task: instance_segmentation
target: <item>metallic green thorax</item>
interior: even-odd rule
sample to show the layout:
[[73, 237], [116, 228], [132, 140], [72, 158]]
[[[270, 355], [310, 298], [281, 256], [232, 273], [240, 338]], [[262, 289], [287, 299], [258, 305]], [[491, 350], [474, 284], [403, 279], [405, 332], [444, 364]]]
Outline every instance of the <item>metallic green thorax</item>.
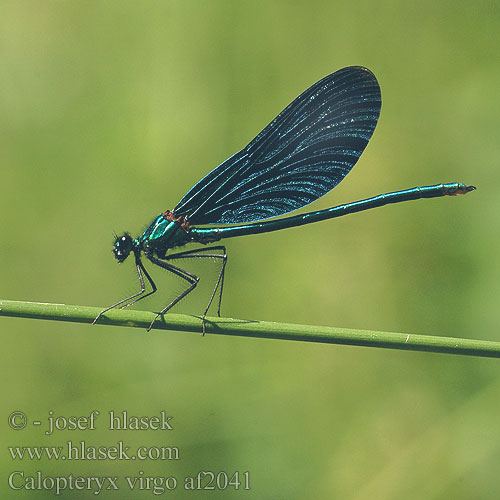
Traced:
[[164, 258], [168, 249], [184, 245], [192, 240], [188, 230], [187, 224], [181, 220], [177, 220], [172, 217], [170, 212], [165, 212], [156, 217], [142, 235], [134, 241], [135, 246], [145, 252], [146, 254], [151, 253], [155, 254], [160, 258]]

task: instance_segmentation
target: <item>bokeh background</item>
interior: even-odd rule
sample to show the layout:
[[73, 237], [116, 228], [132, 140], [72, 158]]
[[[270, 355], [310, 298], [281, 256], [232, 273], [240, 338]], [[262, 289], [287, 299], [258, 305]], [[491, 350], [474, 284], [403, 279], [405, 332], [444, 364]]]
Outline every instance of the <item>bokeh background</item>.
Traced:
[[[500, 7], [497, 1], [343, 2], [121, 1], [49, 2], [1, 1], [0, 36], [0, 295], [6, 299], [106, 306], [138, 288], [132, 262], [117, 266], [110, 253], [113, 231], [139, 234], [156, 214], [173, 206], [196, 181], [250, 140], [299, 93], [326, 74], [348, 65], [363, 65], [375, 72], [382, 89], [383, 105], [379, 125], [361, 160], [340, 186], [312, 206], [318, 209], [398, 189], [441, 182], [463, 181], [479, 188], [468, 196], [407, 203], [287, 231], [227, 241], [229, 257], [222, 314], [231, 317], [483, 339], [499, 340], [500, 211]], [[11, 491], [6, 476], [14, 470], [51, 476], [120, 476], [120, 492], [105, 492], [107, 498], [148, 498], [152, 491], [129, 492], [124, 476], [176, 476], [180, 485], [163, 498], [340, 499], [497, 499], [500, 488], [500, 364], [495, 360], [420, 353], [168, 332], [146, 332], [136, 329], [1, 318], [2, 494], [4, 498], [53, 498], [54, 491]], [[179, 446], [179, 461], [12, 461], [6, 445], [64, 445], [67, 440], [95, 445]], [[96, 431], [62, 431], [50, 437], [32, 426], [18, 432], [8, 429], [7, 415], [21, 409], [33, 420], [53, 415], [84, 416], [96, 409], [102, 413]], [[184, 491], [181, 480], [200, 471], [250, 472], [250, 491]], [[105, 414], [126, 409], [130, 415], [158, 415], [161, 410], [174, 417], [174, 431], [112, 432], [106, 429]], [[196, 268], [205, 284], [175, 311], [200, 314], [216, 269]], [[183, 286], [154, 268], [161, 298], [141, 305], [156, 310]], [[62, 498], [92, 498], [91, 491], [63, 493]]]

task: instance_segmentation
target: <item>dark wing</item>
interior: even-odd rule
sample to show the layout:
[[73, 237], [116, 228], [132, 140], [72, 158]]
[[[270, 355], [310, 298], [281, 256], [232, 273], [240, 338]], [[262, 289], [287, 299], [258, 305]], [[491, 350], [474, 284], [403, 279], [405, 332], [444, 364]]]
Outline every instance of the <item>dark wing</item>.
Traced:
[[243, 149], [229, 158], [204, 177], [183, 197], [174, 210], [175, 216], [186, 216], [191, 224], [228, 224], [257, 221], [281, 215], [298, 209], [314, 201], [335, 187], [350, 171], [364, 150], [375, 129], [381, 108], [380, 88], [374, 75], [367, 69], [360, 67], [347, 67], [327, 76], [306, 90], [281, 112], [278, 116]]

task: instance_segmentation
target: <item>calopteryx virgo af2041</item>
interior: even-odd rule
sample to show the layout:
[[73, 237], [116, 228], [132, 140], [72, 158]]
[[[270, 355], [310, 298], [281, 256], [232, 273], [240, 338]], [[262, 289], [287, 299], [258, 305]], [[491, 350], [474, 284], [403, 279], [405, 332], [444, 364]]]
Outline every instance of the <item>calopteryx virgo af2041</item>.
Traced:
[[[189, 190], [172, 211], [167, 210], [156, 217], [142, 234], [134, 239], [127, 233], [115, 238], [113, 255], [120, 263], [133, 253], [141, 290], [101, 311], [94, 323], [107, 311], [117, 306], [127, 307], [156, 292], [157, 288], [141, 259], [142, 253], [154, 264], [182, 278], [186, 283], [186, 289], [158, 313], [149, 326], [149, 331], [158, 317], [164, 314], [196, 288], [199, 277], [172, 263], [179, 259], [217, 259], [221, 261], [220, 272], [202, 318], [202, 328], [205, 333], [205, 318], [218, 290], [218, 316], [220, 311], [227, 258], [226, 247], [219, 245], [169, 252], [190, 243], [205, 245], [214, 243], [226, 238], [274, 231], [337, 217], [389, 204], [410, 200], [468, 193], [476, 188], [460, 183], [439, 184], [396, 191], [318, 211], [272, 220], [268, 220], [304, 207], [332, 190], [350, 171], [359, 159], [374, 131], [379, 117], [381, 102], [380, 88], [374, 75], [364, 67], [347, 67], [327, 76], [310, 87], [292, 102], [244, 148], [229, 158], [209, 173]], [[152, 289], [147, 293], [144, 276]]]

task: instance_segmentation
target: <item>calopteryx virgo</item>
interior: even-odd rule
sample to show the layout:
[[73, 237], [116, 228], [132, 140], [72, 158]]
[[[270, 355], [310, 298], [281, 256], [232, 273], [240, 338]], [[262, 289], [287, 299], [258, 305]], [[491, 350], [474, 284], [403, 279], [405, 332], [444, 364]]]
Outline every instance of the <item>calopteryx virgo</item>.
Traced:
[[[219, 259], [221, 263], [220, 273], [202, 317], [202, 329], [205, 334], [205, 317], [219, 289], [218, 316], [220, 311], [227, 255], [225, 246], [219, 245], [167, 253], [173, 249], [192, 243], [206, 245], [231, 237], [274, 231], [337, 217], [385, 205], [410, 200], [468, 193], [476, 188], [460, 183], [439, 184], [396, 191], [318, 211], [272, 220], [267, 220], [302, 208], [330, 191], [347, 175], [358, 160], [372, 135], [378, 120], [381, 106], [380, 88], [375, 77], [368, 69], [361, 67], [347, 67], [327, 76], [310, 87], [291, 103], [245, 147], [214, 169], [190, 189], [172, 211], [167, 210], [156, 217], [142, 234], [134, 239], [127, 233], [115, 238], [113, 255], [121, 264], [132, 252], [140, 284], [140, 291], [106, 308], [95, 318], [94, 323], [107, 311], [117, 306], [127, 307], [156, 292], [157, 287], [140, 259], [142, 253], [154, 264], [182, 278], [187, 284], [186, 289], [157, 314], [149, 326], [148, 332], [158, 317], [166, 312], [197, 287], [199, 277], [173, 264], [176, 259]], [[152, 289], [146, 293], [144, 275]]]

